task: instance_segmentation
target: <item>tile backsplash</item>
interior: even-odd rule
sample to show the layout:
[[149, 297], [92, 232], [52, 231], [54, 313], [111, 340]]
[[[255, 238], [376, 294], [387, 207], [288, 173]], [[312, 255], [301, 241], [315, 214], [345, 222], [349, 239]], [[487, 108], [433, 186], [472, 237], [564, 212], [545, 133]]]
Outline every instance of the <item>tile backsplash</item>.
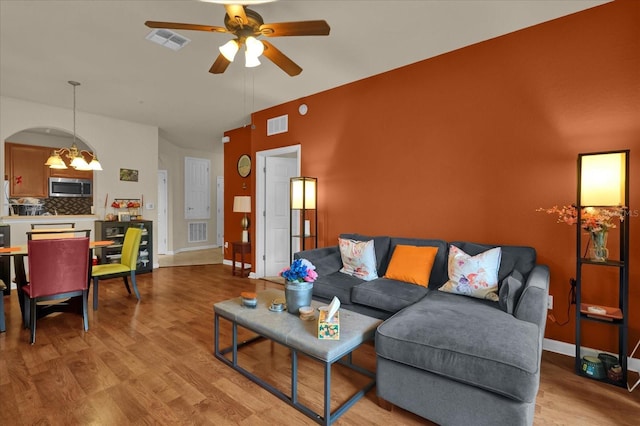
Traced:
[[60, 215], [86, 215], [91, 214], [92, 198], [90, 197], [51, 197], [43, 199], [44, 203], [43, 212], [47, 212], [53, 215], [57, 214]]

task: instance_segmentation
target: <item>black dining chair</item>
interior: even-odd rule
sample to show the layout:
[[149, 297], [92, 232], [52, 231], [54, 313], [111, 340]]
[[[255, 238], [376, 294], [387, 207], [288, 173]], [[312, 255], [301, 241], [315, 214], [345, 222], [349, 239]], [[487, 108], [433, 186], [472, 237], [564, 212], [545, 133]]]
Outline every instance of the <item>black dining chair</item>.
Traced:
[[30, 225], [32, 230], [37, 229], [48, 229], [71, 228], [75, 228], [75, 222], [62, 222], [60, 223], [31, 223]]
[[7, 288], [3, 280], [1, 278], [0, 281], [0, 332], [5, 332], [6, 330], [5, 316], [4, 301], [4, 296], [3, 291]]
[[30, 231], [26, 232], [27, 238], [29, 240], [52, 239], [74, 238], [83, 236], [90, 237], [91, 229], [85, 229], [65, 228], [63, 229], [37, 229]]
[[82, 296], [82, 310], [84, 330], [88, 332], [88, 316], [87, 312], [89, 253], [89, 237], [84, 237], [73, 238], [28, 240], [29, 284], [21, 288], [25, 298], [26, 315], [29, 319], [30, 331], [30, 343], [35, 344], [36, 326], [36, 304], [49, 301], [56, 301], [73, 297]]

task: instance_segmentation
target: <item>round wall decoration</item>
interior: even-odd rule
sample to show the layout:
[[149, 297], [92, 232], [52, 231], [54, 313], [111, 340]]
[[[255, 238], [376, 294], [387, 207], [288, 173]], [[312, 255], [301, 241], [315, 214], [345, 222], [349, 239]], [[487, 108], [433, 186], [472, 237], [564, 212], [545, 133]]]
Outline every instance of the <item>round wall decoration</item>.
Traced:
[[237, 164], [237, 168], [238, 172], [241, 177], [247, 177], [251, 172], [251, 159], [249, 155], [245, 154], [244, 154], [240, 156]]

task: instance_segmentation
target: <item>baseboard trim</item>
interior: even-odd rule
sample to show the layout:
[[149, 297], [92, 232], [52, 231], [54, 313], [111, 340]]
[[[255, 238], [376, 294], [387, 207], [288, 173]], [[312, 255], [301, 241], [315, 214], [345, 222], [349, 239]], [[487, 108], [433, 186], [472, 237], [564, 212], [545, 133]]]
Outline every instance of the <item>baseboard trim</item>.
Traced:
[[[225, 265], [232, 266], [232, 261], [228, 259], [223, 259], [223, 264]], [[252, 265], [248, 263], [245, 262], [244, 265], [245, 269], [251, 269], [252, 267]], [[237, 268], [241, 268], [243, 263], [236, 261], [236, 266]], [[256, 275], [252, 272], [251, 271], [250, 275], [253, 274], [254, 276]], [[249, 276], [251, 278], [255, 278], [253, 277]]]
[[[569, 343], [545, 338], [543, 342], [543, 350], [573, 357], [575, 357], [575, 345]], [[640, 372], [640, 359], [632, 358], [628, 357], [627, 360], [628, 366], [628, 370], [638, 372]], [[593, 352], [595, 354], [602, 352], [602, 351], [592, 348], [584, 347], [584, 350]]]
[[171, 252], [171, 254], [177, 254], [183, 252], [195, 251], [209, 249], [218, 248], [221, 246], [217, 245], [205, 245], [207, 246], [188, 247], [184, 247]]

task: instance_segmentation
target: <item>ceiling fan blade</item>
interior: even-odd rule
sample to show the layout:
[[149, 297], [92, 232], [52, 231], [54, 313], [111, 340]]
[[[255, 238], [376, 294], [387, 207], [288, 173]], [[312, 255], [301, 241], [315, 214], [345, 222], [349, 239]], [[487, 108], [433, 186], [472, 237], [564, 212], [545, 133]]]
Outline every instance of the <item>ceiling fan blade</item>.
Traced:
[[263, 54], [265, 56], [289, 75], [292, 76], [296, 76], [302, 72], [302, 68], [300, 67], [289, 58], [267, 41], [261, 40], [261, 41], [265, 47]]
[[219, 54], [209, 71], [211, 73], [215, 74], [219, 74], [224, 73], [227, 67], [229, 66], [230, 62], [221, 54]]
[[248, 24], [248, 20], [246, 14], [244, 5], [239, 4], [226, 4], [224, 5], [227, 15], [234, 20], [240, 20], [243, 25]]
[[226, 28], [217, 26], [191, 24], [170, 22], [146, 21], [145, 25], [151, 28], [176, 29], [189, 30], [211, 32], [220, 32], [224, 33], [228, 32]]
[[330, 34], [330, 28], [327, 22], [323, 20], [315, 20], [313, 21], [303, 21], [263, 24], [259, 28], [263, 35], [269, 37], [295, 36], [316, 35], [324, 36]]

